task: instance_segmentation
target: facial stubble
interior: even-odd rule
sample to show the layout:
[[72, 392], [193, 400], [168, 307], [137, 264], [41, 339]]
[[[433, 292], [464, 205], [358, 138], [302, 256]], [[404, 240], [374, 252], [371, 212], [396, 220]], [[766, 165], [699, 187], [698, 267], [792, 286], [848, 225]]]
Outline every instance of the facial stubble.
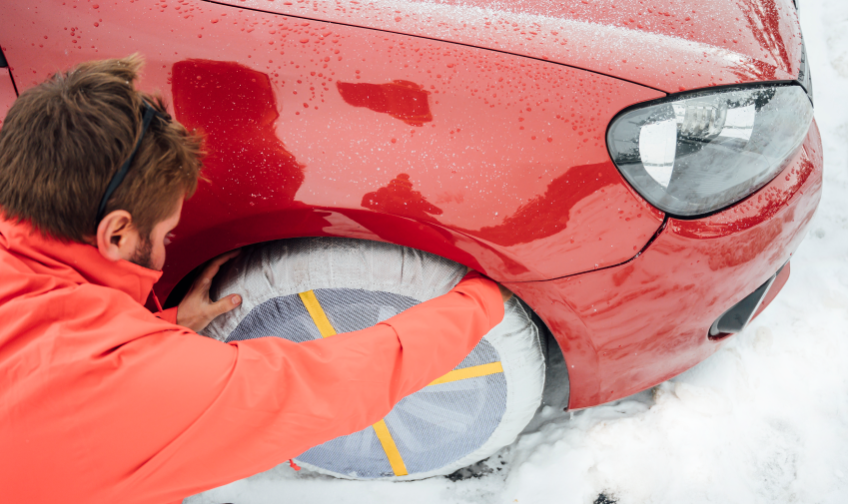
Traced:
[[130, 262], [139, 265], [148, 269], [154, 269], [151, 263], [152, 247], [152, 242], [149, 236], [147, 237], [141, 238], [141, 242], [137, 247], [132, 257], [130, 258]]

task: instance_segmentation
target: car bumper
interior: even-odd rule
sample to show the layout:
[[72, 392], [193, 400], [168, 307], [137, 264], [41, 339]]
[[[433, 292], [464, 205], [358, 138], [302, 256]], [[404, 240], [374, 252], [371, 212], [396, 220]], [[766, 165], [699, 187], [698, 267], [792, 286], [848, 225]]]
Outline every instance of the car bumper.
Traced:
[[[745, 200], [721, 212], [696, 220], [667, 219], [653, 241], [635, 258], [620, 265], [547, 281], [510, 283], [509, 287], [535, 310], [546, 323], [562, 349], [568, 369], [570, 387], [569, 408], [583, 408], [618, 399], [653, 386], [690, 368], [716, 351], [727, 338], [709, 338], [710, 327], [721, 315], [755, 291], [779, 271], [799, 245], [820, 199], [822, 179], [822, 152], [819, 132], [814, 122], [802, 147], [788, 166], [766, 186]], [[788, 273], [786, 268], [763, 297], [759, 310], [765, 306], [782, 286]]]

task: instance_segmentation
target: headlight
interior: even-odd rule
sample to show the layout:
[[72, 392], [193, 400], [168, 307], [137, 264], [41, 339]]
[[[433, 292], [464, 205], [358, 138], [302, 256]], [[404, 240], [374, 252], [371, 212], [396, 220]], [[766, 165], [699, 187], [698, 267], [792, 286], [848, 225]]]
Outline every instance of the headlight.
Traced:
[[802, 58], [801, 60], [798, 81], [806, 91], [811, 102], [814, 103], [813, 96], [813, 90], [809, 65], [806, 52], [805, 44], [802, 39]]
[[722, 91], [710, 90], [664, 100], [627, 111], [616, 118], [608, 129], [607, 140], [612, 159], [627, 181], [646, 199], [658, 208], [673, 215], [691, 217], [716, 211], [743, 199], [765, 185], [779, 173], [804, 140], [813, 117], [811, 102], [800, 85], [760, 87]]

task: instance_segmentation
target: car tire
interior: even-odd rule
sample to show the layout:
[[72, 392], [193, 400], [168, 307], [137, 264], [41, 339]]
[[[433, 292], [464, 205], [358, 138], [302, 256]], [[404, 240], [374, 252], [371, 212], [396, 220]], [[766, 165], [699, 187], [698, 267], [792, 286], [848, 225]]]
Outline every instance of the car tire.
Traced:
[[[533, 417], [541, 402], [545, 375], [545, 363], [537, 328], [528, 309], [515, 297], [506, 303], [504, 320], [490, 331], [466, 359], [454, 370], [465, 369], [464, 373], [447, 375], [467, 378], [433, 384], [401, 400], [383, 421], [362, 431], [328, 441], [295, 458], [301, 467], [342, 478], [407, 480], [446, 475], [484, 459], [512, 442]], [[233, 293], [241, 294], [244, 302], [236, 309], [216, 319], [203, 334], [227, 342], [266, 336], [282, 337], [299, 343], [323, 337], [303, 296], [308, 292], [318, 302], [337, 333], [365, 329], [418, 303], [449, 292], [467, 272], [467, 268], [444, 258], [412, 249], [379, 242], [334, 238], [310, 238], [267, 243], [247, 249], [223, 269], [211, 291], [214, 299]]]

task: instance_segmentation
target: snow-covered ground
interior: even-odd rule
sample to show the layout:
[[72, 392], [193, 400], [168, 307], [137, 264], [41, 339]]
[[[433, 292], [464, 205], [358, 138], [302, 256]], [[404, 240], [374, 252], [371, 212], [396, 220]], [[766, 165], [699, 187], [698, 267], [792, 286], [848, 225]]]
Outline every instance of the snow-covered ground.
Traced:
[[590, 504], [595, 502], [646, 503], [848, 503], [848, 0], [802, 0], [801, 18], [814, 81], [817, 119], [824, 142], [825, 176], [823, 199], [808, 236], [793, 259], [791, 278], [776, 301], [747, 329], [701, 365], [651, 390], [619, 402], [571, 414], [548, 411], [548, 422], [490, 460], [488, 466], [502, 468], [484, 476], [452, 482], [445, 477], [407, 483], [339, 481], [328, 477], [296, 473], [287, 466], [187, 499], [186, 504], [224, 503], [253, 504], [293, 502], [301, 504], [466, 503]]

